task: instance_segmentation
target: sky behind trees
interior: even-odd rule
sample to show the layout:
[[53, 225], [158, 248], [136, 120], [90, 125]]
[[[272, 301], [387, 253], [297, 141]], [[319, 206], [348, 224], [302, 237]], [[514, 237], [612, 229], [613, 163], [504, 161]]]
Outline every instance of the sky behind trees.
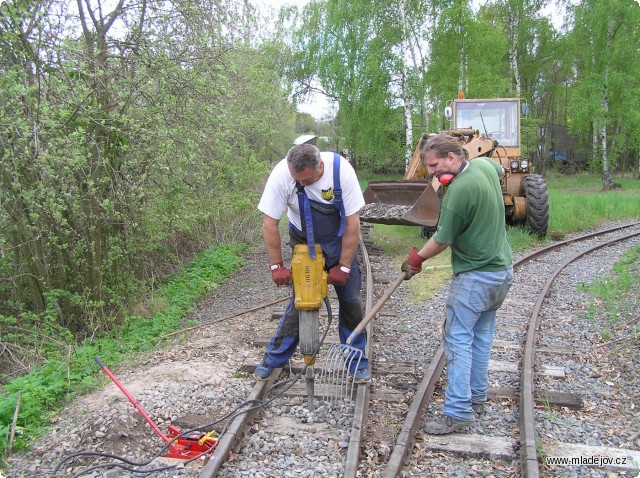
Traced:
[[[316, 92], [311, 95], [308, 100], [297, 105], [297, 111], [310, 114], [317, 120], [321, 120], [334, 117], [337, 111], [336, 106], [330, 103], [322, 93]], [[566, 11], [563, 2], [575, 3], [576, 0], [551, 0], [549, 4], [545, 6], [541, 13], [545, 16], [551, 19], [553, 25], [558, 30], [562, 28]], [[258, 5], [263, 8], [265, 14], [271, 13], [276, 14], [281, 7], [290, 6], [301, 8], [308, 4], [310, 0], [264, 0]], [[476, 12], [483, 5], [492, 3], [491, 1], [485, 0], [473, 0], [472, 7]]]

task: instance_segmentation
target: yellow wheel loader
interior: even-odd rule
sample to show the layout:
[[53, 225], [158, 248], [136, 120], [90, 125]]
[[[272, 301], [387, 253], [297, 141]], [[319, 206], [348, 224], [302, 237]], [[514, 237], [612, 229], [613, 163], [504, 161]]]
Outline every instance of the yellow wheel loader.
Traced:
[[[448, 103], [445, 109], [445, 117], [450, 121], [450, 130], [439, 131], [457, 137], [471, 160], [478, 157], [488, 157], [500, 163], [506, 172], [501, 180], [507, 224], [524, 224], [532, 233], [542, 236], [547, 235], [549, 212], [547, 188], [544, 178], [540, 175], [532, 173], [529, 161], [521, 157], [521, 116], [527, 114], [527, 103], [518, 98], [500, 99], [469, 99], [459, 98]], [[371, 181], [364, 193], [366, 204], [361, 212], [361, 221], [373, 223], [422, 226], [422, 234], [427, 236], [434, 232], [437, 226], [440, 206], [440, 184], [436, 178], [429, 177], [427, 170], [420, 160], [419, 147], [416, 148], [402, 181]], [[428, 138], [428, 133], [421, 140]]]

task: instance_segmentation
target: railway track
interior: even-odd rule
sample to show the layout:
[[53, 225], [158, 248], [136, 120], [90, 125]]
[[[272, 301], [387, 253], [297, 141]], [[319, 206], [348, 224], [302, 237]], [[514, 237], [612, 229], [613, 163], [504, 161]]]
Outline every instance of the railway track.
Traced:
[[[490, 390], [486, 413], [477, 417], [477, 424], [466, 433], [434, 437], [420, 431], [426, 418], [439, 415], [443, 398], [445, 361], [440, 343], [446, 291], [420, 302], [411, 301], [408, 286], [399, 286], [379, 311], [368, 333], [373, 380], [371, 384], [358, 386], [348, 393], [337, 383], [318, 383], [315, 411], [308, 411], [304, 380], [290, 380], [302, 370], [302, 357], [295, 354], [291, 366], [267, 382], [256, 382], [250, 373], [260, 357], [280, 312], [273, 312], [271, 323], [265, 316], [275, 305], [282, 306], [289, 291], [273, 287], [268, 277], [256, 284], [255, 271], [263, 271], [264, 257], [252, 258], [257, 264], [238, 274], [203, 311], [222, 312], [193, 330], [191, 340], [174, 350], [159, 351], [148, 358], [152, 366], [122, 378], [161, 429], [170, 424], [207, 432], [214, 426], [223, 433], [210, 460], [188, 463], [159, 461], [166, 469], [150, 474], [155, 477], [357, 477], [488, 476], [503, 478], [518, 476], [598, 477], [606, 475], [589, 467], [554, 469], [538, 466], [538, 457], [569, 456], [609, 456], [640, 467], [640, 430], [637, 409], [637, 385], [631, 387], [630, 407], [622, 409], [609, 397], [617, 392], [617, 377], [586, 363], [585, 355], [595, 350], [585, 333], [570, 324], [580, 309], [574, 281], [588, 282], [603, 271], [603, 276], [623, 250], [640, 241], [639, 237], [624, 239], [627, 235], [640, 233], [639, 223], [562, 242], [517, 259], [514, 285], [498, 315], [498, 325], [490, 362]], [[114, 455], [134, 457], [153, 455], [158, 440], [120, 392], [112, 392], [97, 399], [98, 412], [75, 407], [86, 418], [68, 435], [54, 435], [55, 451], [46, 440], [38, 450], [48, 457], [36, 467], [26, 464], [9, 477], [46, 476], [47, 464], [59, 464], [74, 442], [81, 451], [92, 441], [96, 450], [107, 448]], [[365, 307], [370, 311], [398, 276], [400, 268], [368, 241], [364, 231], [362, 259], [365, 271]], [[69, 460], [56, 476], [104, 476], [92, 471], [109, 467]], [[321, 314], [321, 332], [329, 330], [316, 367], [318, 371], [328, 349], [338, 342], [335, 324], [328, 326], [329, 312]], [[600, 409], [602, 402], [630, 423], [625, 437], [619, 430], [607, 431], [607, 412]], [[624, 467], [614, 467], [618, 476], [637, 476]], [[625, 246], [608, 245], [611, 240], [625, 240]], [[162, 378], [168, 369], [180, 376]], [[136, 476], [114, 470], [111, 476]], [[103, 416], [115, 418], [103, 423]]]
[[[330, 405], [344, 399], [348, 408], [353, 401], [353, 415], [344, 465], [344, 476], [356, 476], [362, 443], [364, 439], [367, 426], [370, 393], [368, 384], [353, 386], [343, 384], [328, 390], [329, 384], [322, 383], [323, 390], [318, 390]], [[237, 416], [226, 434], [220, 440], [213, 455], [208, 461], [199, 476], [203, 478], [216, 477], [230, 451], [243, 439], [242, 432], [256, 415], [257, 409]], [[365, 239], [360, 235], [359, 254], [363, 275], [363, 304], [366, 312], [370, 311], [373, 305], [374, 287], [371, 260]], [[268, 381], [258, 381], [248, 398], [248, 402], [264, 399], [265, 393], [273, 389], [275, 381], [281, 373], [283, 369], [275, 369]], [[282, 396], [301, 398], [304, 394], [301, 387], [292, 387], [290, 392], [286, 391], [282, 392]], [[367, 344], [367, 356], [372, 356], [371, 338]], [[373, 333], [372, 326], [368, 326], [367, 331], [368, 336], [372, 337]], [[331, 325], [327, 323], [328, 317], [323, 317], [323, 326], [327, 327]], [[331, 337], [333, 345], [340, 341], [336, 337]], [[322, 358], [322, 351], [318, 355]], [[368, 226], [362, 226], [366, 230]], [[276, 311], [275, 316], [280, 313]], [[301, 378], [302, 373], [298, 372]]]
[[[540, 476], [539, 453], [558, 456], [558, 449], [545, 450], [537, 440], [535, 404], [542, 404], [548, 407], [582, 408], [580, 395], [560, 392], [546, 388], [550, 382], [544, 378], [561, 378], [565, 375], [562, 366], [545, 364], [547, 357], [571, 354], [576, 337], [565, 337], [567, 344], [550, 347], [538, 347], [538, 339], [545, 316], [541, 312], [545, 300], [555, 280], [564, 270], [583, 256], [620, 242], [638, 238], [640, 234], [637, 225], [602, 231], [555, 244], [529, 254], [514, 262], [514, 284], [503, 306], [499, 311], [490, 366], [491, 388], [489, 392], [490, 399], [503, 400], [503, 412], [519, 420], [513, 420], [512, 433], [501, 431], [500, 436], [487, 433], [452, 434], [445, 438], [426, 435], [422, 443], [422, 451], [430, 450], [441, 453], [454, 453], [460, 456], [485, 456], [512, 459], [516, 450], [519, 458], [519, 475], [530, 478]], [[433, 399], [433, 392], [446, 362], [441, 346], [436, 353], [417, 393], [385, 472], [384, 477], [399, 476], [414, 443], [413, 438], [421, 423], [424, 412]], [[640, 454], [635, 450], [593, 448], [590, 453], [599, 452], [603, 456], [607, 455], [633, 457], [637, 464]], [[578, 457], [586, 451], [579, 446], [566, 445], [564, 453]]]
[[[516, 473], [530, 478], [540, 476], [539, 453], [551, 455], [536, 438], [536, 421], [541, 419], [534, 406], [580, 408], [582, 403], [580, 395], [553, 390], [548, 379], [561, 378], [563, 367], [545, 363], [572, 353], [573, 338], [566, 337], [567, 344], [538, 345], [540, 334], [553, 335], [552, 329], [544, 333], [544, 302], [557, 276], [582, 257], [621, 241], [632, 240], [640, 235], [640, 226], [634, 224], [582, 236], [538, 250], [519, 259], [514, 264], [514, 285], [499, 313], [490, 369], [491, 382], [489, 409], [497, 402], [506, 416], [513, 417], [511, 430], [502, 430], [496, 436], [480, 428], [487, 423], [481, 419], [470, 432], [437, 437], [423, 435], [420, 430], [427, 409], [441, 390], [440, 380], [446, 361], [440, 341], [433, 341], [430, 358], [426, 367], [399, 360], [389, 363], [370, 348], [368, 356], [373, 358], [374, 377], [385, 376], [384, 383], [358, 386], [345, 397], [331, 390], [326, 391], [317, 413], [308, 413], [304, 407], [304, 385], [291, 387], [280, 395], [279, 400], [288, 401], [297, 414], [294, 421], [266, 411], [257, 428], [249, 426], [259, 409], [238, 416], [220, 441], [214, 454], [199, 474], [201, 478], [217, 476], [229, 455], [233, 456], [232, 471], [222, 471], [221, 476], [244, 476], [240, 465], [245, 429], [268, 438], [271, 434], [275, 444], [299, 439], [303, 444], [293, 451], [301, 457], [309, 443], [325, 441], [335, 448], [331, 463], [318, 463], [316, 473], [308, 476], [427, 476], [436, 471], [407, 468], [416, 443], [416, 436], [420, 436], [420, 453], [455, 454], [458, 460], [477, 457], [499, 458], [511, 462], [506, 477]], [[365, 241], [361, 241], [363, 267], [366, 272], [365, 303], [367, 312], [371, 309], [375, 298], [391, 282], [388, 277], [377, 279]], [[379, 440], [375, 454], [369, 451], [366, 438], [380, 429], [385, 413], [396, 416], [387, 442]], [[256, 383], [249, 399], [262, 399], [277, 379], [275, 372], [270, 381]], [[369, 329], [369, 347], [393, 347], [382, 334]], [[567, 446], [565, 453], [584, 453], [584, 448]], [[640, 454], [632, 450], [620, 450], [633, 459], [640, 460]], [[263, 476], [279, 476], [265, 465]], [[280, 476], [299, 476], [285, 467]], [[612, 450], [601, 448], [599, 453], [610, 454]], [[328, 342], [338, 342], [337, 338], [329, 335]], [[400, 316], [403, 311], [394, 311], [391, 315]], [[398, 417], [404, 417], [400, 427]]]

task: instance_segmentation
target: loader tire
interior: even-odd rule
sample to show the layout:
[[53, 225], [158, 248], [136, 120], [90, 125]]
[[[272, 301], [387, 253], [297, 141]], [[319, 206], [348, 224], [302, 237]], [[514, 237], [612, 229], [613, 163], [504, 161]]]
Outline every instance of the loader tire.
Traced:
[[437, 223], [436, 226], [421, 226], [420, 233], [420, 237], [428, 239], [432, 237], [435, 233], [437, 229]]
[[549, 217], [549, 207], [547, 187], [544, 179], [541, 175], [535, 174], [524, 176], [520, 194], [526, 198], [526, 228], [533, 233], [543, 237], [547, 234]]

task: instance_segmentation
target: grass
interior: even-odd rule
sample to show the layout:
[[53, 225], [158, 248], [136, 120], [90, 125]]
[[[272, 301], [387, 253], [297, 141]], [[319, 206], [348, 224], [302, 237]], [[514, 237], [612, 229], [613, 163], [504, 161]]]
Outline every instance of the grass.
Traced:
[[558, 422], [559, 418], [559, 414], [557, 412], [551, 405], [548, 395], [545, 392], [543, 400], [543, 405], [547, 418], [553, 422]]
[[546, 178], [549, 196], [550, 214], [549, 231], [554, 233], [565, 234], [584, 230], [596, 227], [606, 221], [630, 219], [640, 220], [640, 181], [629, 178], [614, 178], [615, 182], [622, 185], [622, 188], [609, 191], [602, 191], [602, 183], [599, 176], [586, 174], [566, 175], [551, 173]]
[[640, 329], [640, 324], [633, 304], [628, 304], [628, 298], [637, 290], [640, 283], [640, 246], [635, 246], [626, 251], [622, 258], [614, 265], [612, 274], [606, 277], [599, 277], [589, 284], [581, 284], [580, 289], [591, 293], [591, 302], [588, 307], [588, 319], [594, 321], [598, 315], [602, 315], [606, 318], [604, 324], [598, 328], [602, 340], [609, 341], [613, 339], [614, 331], [622, 328], [622, 333], [630, 336], [637, 336]]
[[[374, 226], [373, 241], [381, 247], [386, 255], [392, 257], [397, 266], [398, 276], [401, 272], [401, 266], [413, 246], [421, 248], [428, 239], [420, 237], [420, 228], [416, 226], [399, 226], [376, 224]], [[411, 289], [411, 300], [421, 301], [430, 299], [443, 283], [447, 281], [451, 274], [450, 263], [450, 251], [448, 250], [433, 258], [423, 265], [423, 272], [413, 277], [406, 285]]]

